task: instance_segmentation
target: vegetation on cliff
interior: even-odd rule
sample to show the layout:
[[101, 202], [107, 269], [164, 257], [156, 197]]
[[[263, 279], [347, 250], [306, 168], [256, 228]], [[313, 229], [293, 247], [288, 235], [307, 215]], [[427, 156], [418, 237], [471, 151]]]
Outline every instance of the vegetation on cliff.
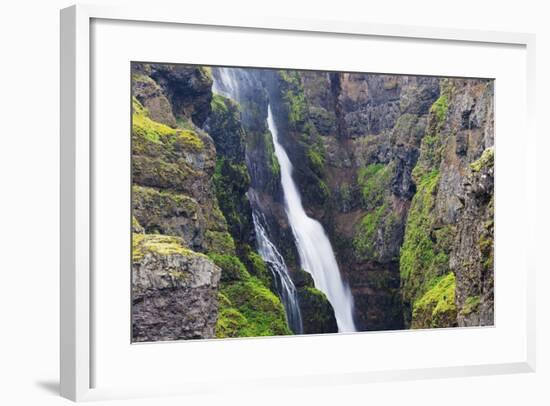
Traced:
[[[257, 251], [251, 208], [265, 216], [266, 227], [288, 265], [297, 290], [305, 333], [336, 332], [333, 306], [301, 267], [287, 216], [280, 184], [280, 169], [266, 122], [268, 102], [279, 130], [279, 137], [293, 165], [293, 175], [308, 215], [320, 221], [330, 237], [339, 267], [354, 296], [355, 320], [360, 330], [488, 325], [493, 324], [494, 165], [492, 99], [492, 81], [483, 80], [284, 70], [250, 70], [238, 77], [247, 83], [239, 102], [211, 92], [216, 71], [205, 67], [140, 63], [132, 65], [132, 191], [133, 269], [142, 289], [134, 302], [138, 321], [151, 330], [150, 339], [159, 339], [161, 333], [173, 338], [241, 337], [291, 334], [283, 305], [276, 292], [274, 275]], [[194, 309], [188, 316], [191, 330], [178, 329], [176, 310], [181, 303]], [[165, 310], [164, 327], [159, 330], [148, 316]], [[193, 294], [189, 290], [203, 277], [210, 280]], [[211, 313], [204, 318], [190, 297]], [[141, 340], [147, 340], [147, 329], [135, 329]], [[203, 267], [195, 273], [189, 271], [190, 263]], [[165, 282], [170, 288], [165, 293], [160, 289]]]
[[[211, 75], [204, 69], [135, 64], [133, 78], [134, 93], [132, 117], [133, 211], [133, 244], [132, 253], [136, 271], [147, 275], [153, 272], [165, 272], [166, 277], [181, 281], [172, 287], [173, 293], [154, 290], [155, 286], [148, 287], [146, 305], [134, 301], [134, 330], [140, 340], [253, 336], [290, 334], [281, 300], [269, 289], [271, 279], [265, 263], [250, 247], [253, 235], [250, 207], [246, 194], [251, 181], [244, 160], [244, 131], [240, 123], [239, 107], [229, 99], [211, 95]], [[193, 310], [188, 320], [204, 320], [200, 334], [197, 328], [183, 331], [175, 326], [174, 312], [181, 294], [189, 294], [187, 263], [200, 263], [202, 268], [196, 270], [198, 279], [208, 269], [218, 269], [220, 282], [196, 291], [200, 298], [196, 303], [206, 307]], [[155, 110], [160, 100], [164, 111], [151, 114], [146, 104]], [[153, 327], [151, 318], [157, 318], [157, 327]], [[169, 302], [152, 298], [165, 296]], [[198, 127], [204, 124], [209, 134]], [[193, 306], [186, 298], [186, 306]], [[144, 300], [140, 295], [135, 300]], [[173, 121], [165, 118], [176, 117]]]

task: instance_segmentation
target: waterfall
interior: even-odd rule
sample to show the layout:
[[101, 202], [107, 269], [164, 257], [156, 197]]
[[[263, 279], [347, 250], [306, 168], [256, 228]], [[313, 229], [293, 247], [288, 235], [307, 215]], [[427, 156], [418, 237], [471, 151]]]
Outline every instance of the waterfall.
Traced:
[[239, 98], [238, 85], [237, 80], [233, 74], [235, 70], [233, 67], [233, 69], [220, 67], [221, 68], [213, 68], [213, 79], [212, 92], [234, 100], [238, 102]]
[[[321, 224], [317, 221], [307, 216], [303, 207], [298, 189], [292, 178], [293, 167], [285, 150], [279, 142], [277, 128], [269, 105], [267, 123], [273, 139], [275, 154], [281, 169], [281, 180], [285, 203], [285, 209], [294, 237], [300, 260], [301, 267], [312, 276], [316, 288], [325, 293], [334, 310], [339, 332], [352, 332], [356, 330], [353, 318], [353, 298], [348, 286], [343, 283], [331, 244]], [[253, 215], [258, 251], [274, 275], [276, 288], [286, 310], [289, 327], [296, 333], [302, 332], [302, 325], [295, 287], [290, 277], [285, 261], [269, 238], [259, 212], [254, 211]], [[251, 86], [254, 81], [247, 70], [233, 68], [213, 68], [214, 81], [212, 91], [241, 103], [241, 86]]]
[[287, 267], [283, 257], [278, 251], [275, 245], [271, 242], [265, 229], [260, 219], [260, 214], [253, 210], [253, 221], [255, 230], [258, 252], [266, 263], [273, 274], [276, 290], [284, 305], [287, 317], [288, 325], [295, 334], [303, 334], [301, 314], [298, 301], [296, 289], [289, 275]]
[[281, 170], [281, 179], [285, 202], [285, 208], [294, 236], [299, 255], [302, 268], [312, 275], [316, 288], [325, 293], [334, 309], [339, 332], [355, 332], [356, 328], [353, 319], [353, 298], [348, 286], [343, 283], [331, 244], [321, 224], [307, 215], [302, 205], [300, 194], [292, 178], [292, 172], [293, 168], [289, 158], [278, 138], [278, 133], [270, 106], [268, 106], [268, 127], [272, 135], [275, 153]]
[[[303, 334], [303, 328], [301, 315], [296, 288], [290, 277], [288, 269], [284, 259], [270, 239], [263, 222], [262, 223], [263, 214], [254, 209], [252, 214], [258, 252], [262, 258], [266, 263], [274, 278], [275, 289], [284, 306], [289, 328], [296, 334]], [[215, 68], [212, 90], [213, 92], [234, 100], [239, 102], [239, 93], [238, 82], [234, 75], [234, 69], [222, 68]]]

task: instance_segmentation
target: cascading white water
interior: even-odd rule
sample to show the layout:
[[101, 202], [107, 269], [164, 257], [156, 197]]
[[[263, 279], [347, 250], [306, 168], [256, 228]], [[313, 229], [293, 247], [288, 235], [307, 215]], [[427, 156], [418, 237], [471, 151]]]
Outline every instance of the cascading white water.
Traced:
[[253, 211], [253, 220], [258, 248], [258, 252], [266, 263], [273, 274], [275, 281], [276, 289], [283, 303], [287, 317], [288, 325], [295, 334], [303, 334], [302, 320], [296, 289], [289, 275], [288, 270], [284, 259], [270, 239], [260, 219], [261, 214]]
[[[284, 306], [289, 328], [296, 334], [303, 334], [303, 328], [301, 315], [296, 288], [290, 277], [288, 269], [284, 259], [270, 239], [261, 219], [262, 214], [253, 210], [253, 223], [255, 231], [257, 247], [260, 255], [268, 266], [274, 277], [274, 282], [275, 288]], [[239, 92], [237, 79], [233, 76], [234, 70], [227, 68], [215, 68], [212, 91], [239, 102]]]
[[292, 177], [293, 167], [285, 150], [279, 141], [277, 129], [270, 106], [268, 106], [268, 127], [272, 135], [275, 153], [281, 170], [281, 179], [285, 201], [285, 208], [296, 242], [302, 268], [311, 274], [316, 288], [325, 293], [334, 309], [339, 332], [355, 332], [356, 328], [353, 319], [353, 298], [348, 286], [343, 283], [331, 244], [321, 224], [307, 215], [302, 205], [301, 197]]
[[[239, 100], [238, 85], [236, 78], [231, 74], [234, 73], [234, 69], [230, 68], [225, 68], [221, 67], [219, 68], [215, 68], [215, 73], [213, 79], [212, 91], [223, 96], [237, 101]], [[216, 77], [219, 76], [219, 79]]]

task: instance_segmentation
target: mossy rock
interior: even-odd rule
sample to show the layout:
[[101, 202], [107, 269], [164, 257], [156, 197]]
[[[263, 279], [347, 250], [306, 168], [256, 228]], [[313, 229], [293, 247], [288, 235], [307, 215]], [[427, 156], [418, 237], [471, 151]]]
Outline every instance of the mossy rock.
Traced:
[[233, 255], [215, 253], [211, 251], [208, 256], [217, 266], [221, 268], [222, 272], [221, 277], [222, 282], [241, 281], [247, 279], [249, 275], [244, 265], [239, 258]]
[[259, 254], [252, 249], [249, 244], [243, 244], [239, 250], [239, 255], [246, 267], [249, 273], [254, 276], [261, 280], [264, 285], [271, 288], [273, 285], [273, 276], [266, 263]]
[[235, 255], [235, 244], [233, 239], [229, 233], [225, 231], [217, 231], [207, 230], [205, 233], [205, 247], [207, 251], [220, 254], [224, 254]]
[[253, 227], [250, 203], [246, 194], [250, 186], [250, 176], [247, 168], [244, 163], [236, 163], [224, 158], [218, 157], [214, 174], [213, 179], [216, 195], [220, 208], [227, 222], [229, 230], [234, 239], [238, 241], [247, 241], [251, 239], [253, 234]]
[[453, 327], [457, 326], [457, 309], [455, 303], [455, 296], [456, 282], [454, 273], [451, 272], [437, 280], [434, 285], [424, 295], [414, 302], [413, 307], [411, 328], [426, 328]]
[[155, 121], [172, 127], [176, 127], [176, 120], [173, 114], [171, 105], [167, 97], [163, 94], [162, 90], [155, 81], [148, 76], [142, 73], [132, 73], [132, 92], [135, 97], [147, 110], [150, 118]]
[[196, 200], [184, 194], [165, 190], [161, 190], [154, 188], [135, 185], [132, 188], [132, 198], [133, 214], [147, 233], [155, 233], [182, 237], [187, 245], [194, 248], [202, 247], [205, 227], [205, 220], [202, 209]]
[[439, 250], [431, 236], [433, 225], [433, 211], [439, 178], [439, 171], [432, 171], [423, 178], [417, 186], [417, 191], [410, 206], [405, 232], [405, 236], [400, 255], [400, 271], [401, 277], [404, 282], [405, 296], [409, 299], [413, 299], [420, 285], [424, 284], [424, 281], [439, 276], [446, 272], [441, 272], [442, 267], [446, 269], [448, 265], [448, 253]]
[[363, 205], [367, 210], [371, 210], [380, 206], [385, 202], [385, 197], [391, 190], [391, 184], [393, 177], [393, 171], [391, 166], [383, 164], [371, 164], [367, 166], [360, 168], [358, 174], [358, 184], [361, 190], [362, 200]]
[[144, 229], [140, 224], [134, 215], [133, 217], [132, 215], [132, 232], [135, 233], [144, 233]]
[[460, 316], [465, 317], [478, 312], [481, 303], [481, 299], [479, 295], [475, 295], [477, 296], [470, 296], [466, 298], [464, 305], [460, 311]]
[[471, 164], [470, 163], [470, 167], [473, 172], [479, 172], [485, 168], [492, 168], [494, 165], [494, 149], [495, 148], [491, 147], [484, 150], [480, 158]]
[[159, 143], [171, 145], [175, 148], [188, 148], [195, 151], [201, 151], [204, 147], [204, 143], [194, 131], [182, 129], [175, 129], [151, 119], [149, 115], [149, 111], [134, 97], [132, 107], [133, 107], [132, 122], [132, 133], [135, 138], [142, 139], [155, 143]]
[[255, 277], [249, 275], [242, 280], [222, 283], [221, 296], [219, 303], [219, 314], [216, 329], [216, 337], [220, 338], [233, 337], [253, 337], [287, 335], [292, 334], [287, 324], [284, 308], [279, 298], [264, 285], [260, 280]]
[[177, 192], [186, 192], [190, 189], [189, 184], [192, 179], [200, 179], [201, 174], [194, 170], [184, 161], [178, 162], [168, 162], [161, 157], [154, 157], [143, 155], [134, 155], [132, 158], [132, 172], [133, 182], [140, 185], [165, 189], [170, 189]]
[[333, 308], [324, 293], [314, 287], [308, 286], [304, 286], [297, 290], [303, 325], [303, 334], [338, 333], [338, 328]]
[[282, 98], [287, 110], [290, 128], [296, 128], [305, 122], [308, 114], [308, 106], [299, 72], [292, 70], [278, 70], [282, 92]]
[[232, 161], [244, 163], [245, 155], [245, 132], [241, 124], [240, 109], [239, 105], [234, 101], [214, 93], [211, 104], [212, 110], [206, 124], [206, 129], [214, 141], [217, 150], [218, 156]]
[[195, 252], [185, 247], [182, 239], [174, 236], [157, 235], [133, 233], [132, 238], [132, 261], [135, 263], [141, 261], [146, 254], [153, 254], [163, 256], [173, 255], [178, 254], [184, 256], [204, 255]]

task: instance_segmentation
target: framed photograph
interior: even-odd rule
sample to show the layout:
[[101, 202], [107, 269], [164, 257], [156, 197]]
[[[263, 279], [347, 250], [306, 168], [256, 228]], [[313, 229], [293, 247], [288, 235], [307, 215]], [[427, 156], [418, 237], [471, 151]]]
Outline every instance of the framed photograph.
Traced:
[[535, 366], [534, 231], [535, 220], [534, 35], [328, 21], [267, 19], [231, 21], [187, 16], [183, 7], [168, 11], [75, 6], [61, 11], [61, 395], [74, 400], [194, 393], [220, 389], [329, 384], [534, 371]]

